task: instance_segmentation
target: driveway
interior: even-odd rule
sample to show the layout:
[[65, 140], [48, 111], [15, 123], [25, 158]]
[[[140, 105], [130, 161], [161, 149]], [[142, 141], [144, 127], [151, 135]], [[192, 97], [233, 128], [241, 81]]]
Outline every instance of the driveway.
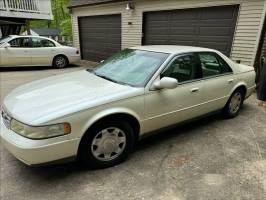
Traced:
[[[139, 142], [135, 151], [126, 162], [112, 168], [94, 171], [85, 169], [77, 163], [69, 163], [55, 166], [29, 167], [17, 160], [0, 145], [0, 200], [10, 200], [44, 200], [51, 199], [100, 200], [111, 199], [116, 200], [135, 199], [172, 200], [236, 200], [240, 199], [265, 200], [266, 194], [266, 111], [256, 106], [255, 96], [252, 96], [245, 104], [240, 116], [231, 120], [222, 120], [219, 115], [209, 117], [156, 135]], [[32, 70], [8, 71], [0, 72], [0, 87], [1, 103], [5, 94], [15, 87], [27, 82], [49, 76], [82, 69], [83, 67], [73, 67], [62, 70], [58, 70], [45, 68], [40, 70]]]

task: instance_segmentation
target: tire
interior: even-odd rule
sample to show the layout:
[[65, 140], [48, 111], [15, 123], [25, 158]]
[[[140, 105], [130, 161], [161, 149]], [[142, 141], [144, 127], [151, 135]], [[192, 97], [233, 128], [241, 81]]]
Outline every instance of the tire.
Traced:
[[230, 119], [235, 117], [238, 116], [239, 113], [243, 105], [245, 93], [242, 89], [239, 89], [235, 90], [229, 99], [222, 112], [224, 117]]
[[111, 167], [120, 163], [126, 159], [128, 155], [133, 149], [134, 144], [135, 140], [134, 132], [131, 126], [125, 121], [119, 120], [109, 120], [107, 121], [103, 121], [99, 123], [95, 126], [90, 129], [83, 137], [79, 146], [78, 159], [89, 168], [95, 169]]
[[69, 63], [67, 58], [66, 57], [62, 55], [59, 55], [55, 57], [53, 61], [53, 66], [60, 69], [65, 68], [68, 64]]

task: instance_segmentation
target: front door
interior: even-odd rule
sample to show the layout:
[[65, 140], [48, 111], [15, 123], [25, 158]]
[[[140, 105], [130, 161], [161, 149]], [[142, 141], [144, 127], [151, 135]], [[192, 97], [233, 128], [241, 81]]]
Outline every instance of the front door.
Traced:
[[169, 77], [177, 79], [179, 83], [178, 87], [174, 89], [164, 89], [160, 90], [148, 91], [145, 96], [146, 114], [146, 119], [144, 125], [144, 132], [147, 132], [155, 130], [159, 128], [164, 127], [202, 115], [204, 112], [201, 107], [202, 102], [202, 97], [204, 90], [204, 85], [201, 79], [202, 77], [202, 73], [199, 61], [195, 54], [186, 54], [177, 57], [173, 60], [163, 73], [158, 78], [158, 80], [164, 77]]
[[30, 39], [27, 37], [19, 37], [21, 38], [16, 38], [12, 40], [9, 42], [10, 46], [10, 47], [1, 49], [2, 53], [2, 60], [1, 65], [6, 66], [24, 66], [31, 65], [31, 60], [30, 49], [31, 51], [30, 44]]

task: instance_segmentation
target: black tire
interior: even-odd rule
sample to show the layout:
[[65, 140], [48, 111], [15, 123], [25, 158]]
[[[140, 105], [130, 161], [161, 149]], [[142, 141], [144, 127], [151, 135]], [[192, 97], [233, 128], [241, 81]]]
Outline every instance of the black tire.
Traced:
[[69, 63], [69, 62], [66, 56], [62, 55], [59, 55], [55, 57], [53, 61], [53, 66], [60, 69], [65, 68]]
[[[242, 89], [236, 89], [230, 97], [222, 112], [223, 116], [228, 119], [234, 118], [234, 117], [238, 116], [239, 113], [243, 105], [244, 100], [245, 96], [245, 91]], [[236, 106], [235, 104], [235, 109], [233, 109], [234, 107], [234, 101], [233, 103], [234, 98], [235, 98], [239, 99], [236, 101], [238, 102]]]
[[[86, 134], [83, 137], [80, 143], [78, 155], [79, 162], [80, 161], [87, 166], [86, 167], [93, 169], [105, 168], [113, 166], [118, 164], [125, 160], [130, 152], [132, 151], [134, 146], [135, 140], [134, 132], [130, 124], [125, 121], [119, 120], [109, 120], [107, 121], [103, 121], [94, 126], [88, 130]], [[102, 131], [108, 129], [113, 129], [111, 128], [116, 128], [121, 130], [124, 134], [126, 143], [125, 141], [124, 147], [120, 154], [110, 160], [98, 160], [101, 159], [105, 159], [103, 158], [96, 158], [96, 157], [93, 152], [95, 147], [93, 143], [97, 137], [101, 132]], [[108, 131], [107, 135], [112, 134]], [[113, 153], [111, 155], [116, 156]], [[105, 156], [103, 153], [103, 157]], [[97, 150], [98, 146], [96, 149]], [[98, 156], [99, 157], [102, 155]]]

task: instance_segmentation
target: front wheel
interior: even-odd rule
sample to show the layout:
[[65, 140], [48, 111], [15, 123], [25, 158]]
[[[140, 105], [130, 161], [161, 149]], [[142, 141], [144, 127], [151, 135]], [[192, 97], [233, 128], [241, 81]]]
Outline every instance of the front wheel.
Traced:
[[79, 158], [84, 164], [90, 168], [104, 168], [113, 166], [123, 161], [131, 151], [133, 149], [134, 139], [134, 133], [132, 128], [127, 122], [118, 120], [111, 120], [109, 121], [102, 122], [90, 129], [84, 136], [81, 141], [79, 151]]
[[244, 100], [244, 94], [245, 94], [243, 90], [239, 89], [237, 89], [231, 96], [228, 101], [226, 105], [223, 110], [223, 113], [224, 117], [228, 118], [232, 118], [236, 117], [239, 113], [242, 107]]

